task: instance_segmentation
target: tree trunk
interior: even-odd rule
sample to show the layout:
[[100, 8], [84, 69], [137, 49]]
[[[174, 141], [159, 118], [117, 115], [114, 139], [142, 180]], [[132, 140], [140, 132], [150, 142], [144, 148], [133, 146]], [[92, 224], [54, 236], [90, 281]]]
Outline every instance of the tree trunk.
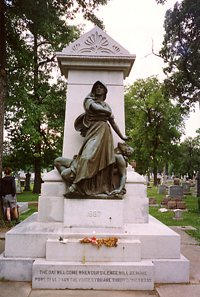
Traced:
[[41, 154], [40, 156], [41, 152], [41, 147], [40, 143], [37, 143], [35, 147], [36, 156], [35, 159], [35, 175], [34, 184], [33, 193], [40, 193], [41, 191]]
[[157, 166], [154, 165], [154, 186], [157, 186]]
[[4, 0], [0, 0], [0, 179], [2, 176], [2, 170], [3, 150], [3, 141], [4, 121], [4, 113], [5, 103], [7, 88], [7, 84], [6, 65], [6, 55], [5, 34], [5, 20], [4, 13], [5, 5]]
[[[0, 178], [2, 178], [2, 172], [3, 152], [3, 144], [4, 124], [4, 116], [5, 102], [7, 90], [7, 85], [6, 64], [6, 56], [5, 35], [5, 24], [4, 11], [5, 5], [4, 0], [0, 0]], [[0, 198], [0, 224], [4, 223], [3, 222], [4, 217], [3, 210], [3, 206], [1, 196]]]
[[[35, 175], [33, 192], [36, 193], [40, 193], [41, 191], [41, 145], [40, 141], [38, 141], [35, 146]], [[38, 47], [37, 38], [37, 34], [38, 33], [34, 32], [34, 96], [36, 104], [39, 104], [38, 85], [38, 52], [37, 54]], [[39, 136], [40, 134], [40, 122], [39, 117], [36, 121], [36, 130], [38, 133]]]
[[4, 116], [5, 102], [7, 86], [6, 73], [1, 67], [0, 82], [0, 179], [2, 176], [2, 171], [3, 153], [3, 143], [4, 125]]
[[[2, 177], [2, 171], [3, 153], [3, 140], [4, 122], [4, 111], [6, 92], [7, 87], [6, 74], [4, 75], [3, 76], [1, 72], [0, 77], [0, 180]], [[0, 196], [0, 225], [2, 225], [2, 221], [4, 220], [3, 205], [3, 201], [1, 198], [1, 193]], [[2, 69], [1, 67], [1, 71], [2, 73]]]

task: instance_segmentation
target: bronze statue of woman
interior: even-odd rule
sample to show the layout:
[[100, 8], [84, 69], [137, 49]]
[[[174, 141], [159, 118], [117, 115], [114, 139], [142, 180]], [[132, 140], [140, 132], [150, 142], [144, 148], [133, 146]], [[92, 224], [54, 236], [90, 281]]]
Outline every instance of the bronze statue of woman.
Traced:
[[75, 130], [80, 131], [84, 139], [83, 143], [78, 154], [71, 164], [71, 176], [74, 176], [73, 181], [67, 191], [66, 196], [69, 196], [73, 193], [77, 193], [81, 195], [92, 196], [100, 194], [108, 194], [114, 190], [112, 180], [114, 164], [116, 160], [114, 150], [113, 139], [110, 124], [114, 130], [121, 139], [125, 141], [129, 141], [131, 140], [128, 136], [123, 136], [115, 122], [110, 106], [105, 101], [108, 90], [106, 85], [100, 81], [96, 81], [93, 86], [91, 91], [85, 99], [83, 104], [85, 112], [75, 120]]

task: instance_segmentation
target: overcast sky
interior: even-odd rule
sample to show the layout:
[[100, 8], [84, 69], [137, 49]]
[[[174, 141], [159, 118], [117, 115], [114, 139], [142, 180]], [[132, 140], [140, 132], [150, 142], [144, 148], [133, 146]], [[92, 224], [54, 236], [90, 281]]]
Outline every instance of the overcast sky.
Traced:
[[[152, 48], [152, 41], [155, 54], [158, 53], [162, 46], [164, 31], [163, 26], [166, 9], [173, 8], [176, 1], [170, 0], [164, 5], [157, 5], [155, 0], [110, 0], [106, 6], [100, 7], [98, 12], [96, 14], [103, 20], [107, 34], [115, 40], [132, 54], [136, 54], [136, 60], [129, 76], [125, 81], [125, 83], [132, 84], [137, 78], [147, 78], [148, 76], [157, 75], [160, 80], [163, 80], [165, 76], [162, 71], [164, 64], [162, 59], [151, 54]], [[186, 121], [186, 136], [190, 136], [195, 137], [196, 135], [195, 131], [200, 127], [200, 113], [199, 106], [196, 105], [195, 113], [191, 114], [190, 119]], [[77, 23], [86, 24], [85, 32], [87, 32], [94, 27], [90, 22], [84, 22], [83, 19], [78, 17], [75, 22]]]

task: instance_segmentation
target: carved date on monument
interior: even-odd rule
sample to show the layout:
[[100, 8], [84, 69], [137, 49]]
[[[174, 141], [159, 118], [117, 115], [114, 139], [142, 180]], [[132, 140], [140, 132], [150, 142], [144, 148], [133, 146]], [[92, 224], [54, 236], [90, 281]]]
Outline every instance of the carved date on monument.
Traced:
[[101, 211], [95, 210], [91, 210], [87, 213], [87, 217], [100, 217], [101, 213]]

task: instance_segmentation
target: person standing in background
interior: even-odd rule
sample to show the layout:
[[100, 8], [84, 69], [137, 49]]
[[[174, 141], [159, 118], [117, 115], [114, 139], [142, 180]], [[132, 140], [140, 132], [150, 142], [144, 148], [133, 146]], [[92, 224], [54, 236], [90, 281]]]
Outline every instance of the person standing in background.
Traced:
[[3, 207], [7, 208], [6, 209], [6, 216], [8, 220], [9, 226], [10, 227], [12, 226], [11, 217], [11, 209], [13, 210], [14, 216], [16, 220], [16, 224], [19, 224], [20, 222], [18, 215], [17, 204], [16, 193], [15, 178], [11, 176], [12, 170], [11, 168], [7, 167], [4, 170], [5, 175], [6, 175], [1, 181], [1, 193], [3, 200]]

